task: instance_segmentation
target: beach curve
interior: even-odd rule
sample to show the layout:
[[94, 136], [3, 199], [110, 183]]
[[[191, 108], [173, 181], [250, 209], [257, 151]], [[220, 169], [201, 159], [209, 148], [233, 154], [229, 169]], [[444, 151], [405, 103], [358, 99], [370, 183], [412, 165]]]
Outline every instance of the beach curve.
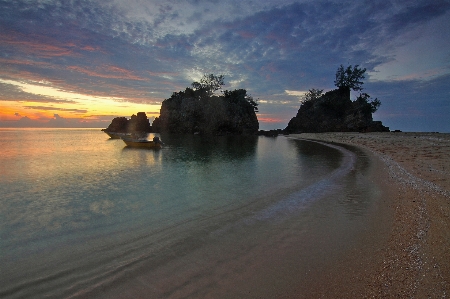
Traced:
[[[342, 273], [350, 280], [361, 282], [357, 286], [349, 284], [339, 287], [339, 296], [354, 295], [366, 298], [439, 298], [445, 298], [450, 292], [450, 225], [449, 217], [450, 213], [449, 178], [450, 134], [428, 133], [306, 133], [290, 135], [289, 138], [352, 145], [370, 151], [386, 168], [388, 186], [390, 195], [385, 203], [386, 207], [394, 214], [388, 238], [378, 256], [372, 260], [370, 266], [352, 273]], [[337, 289], [330, 289], [319, 292], [323, 298], [336, 293]]]

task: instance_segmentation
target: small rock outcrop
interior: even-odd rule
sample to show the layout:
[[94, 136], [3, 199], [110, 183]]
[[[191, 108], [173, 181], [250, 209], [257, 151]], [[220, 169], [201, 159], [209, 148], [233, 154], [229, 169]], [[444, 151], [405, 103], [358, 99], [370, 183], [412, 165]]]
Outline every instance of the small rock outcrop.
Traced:
[[127, 129], [128, 119], [125, 117], [117, 117], [113, 119], [111, 123], [107, 128], [102, 130], [103, 131], [111, 133], [127, 133]]
[[231, 135], [256, 135], [260, 126], [255, 112], [256, 103], [246, 94], [246, 90], [242, 89], [231, 91], [225, 91], [223, 95], [218, 96], [205, 94], [204, 90], [194, 90], [190, 88], [186, 88], [186, 90], [173, 94], [170, 98], [163, 101], [160, 110], [160, 116], [155, 119], [152, 125], [155, 132], [165, 132], [179, 134]]
[[102, 130], [108, 133], [128, 133], [145, 132], [147, 133], [152, 132], [152, 128], [147, 117], [145, 112], [138, 112], [137, 115], [132, 115], [130, 119], [128, 119], [125, 117], [117, 117], [113, 119], [111, 123], [107, 128]]
[[317, 98], [302, 103], [298, 111], [296, 116], [291, 119], [284, 131], [287, 133], [298, 133], [307, 132], [311, 133], [328, 132], [370, 132], [389, 131], [389, 128], [382, 125], [381, 121], [373, 121], [372, 114], [372, 104], [361, 97], [354, 101], [350, 101], [350, 88], [346, 87], [342, 87], [337, 89], [329, 91]]

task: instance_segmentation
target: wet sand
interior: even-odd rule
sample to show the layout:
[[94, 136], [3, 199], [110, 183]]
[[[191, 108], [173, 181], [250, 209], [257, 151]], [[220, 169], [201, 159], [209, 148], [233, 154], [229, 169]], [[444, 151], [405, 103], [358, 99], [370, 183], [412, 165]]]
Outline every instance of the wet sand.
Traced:
[[428, 133], [392, 133], [325, 133], [315, 134], [305, 133], [287, 136], [293, 138], [353, 145], [369, 151], [380, 161], [377, 180], [384, 185], [385, 194], [378, 216], [392, 213], [391, 221], [378, 221], [374, 219], [374, 229], [367, 232], [366, 238], [369, 242], [374, 239], [382, 240], [377, 249], [362, 246], [347, 254], [347, 258], [337, 261], [333, 267], [322, 274], [318, 274], [311, 284], [298, 286], [294, 292], [281, 296], [287, 298], [444, 298], [450, 296], [450, 134]]

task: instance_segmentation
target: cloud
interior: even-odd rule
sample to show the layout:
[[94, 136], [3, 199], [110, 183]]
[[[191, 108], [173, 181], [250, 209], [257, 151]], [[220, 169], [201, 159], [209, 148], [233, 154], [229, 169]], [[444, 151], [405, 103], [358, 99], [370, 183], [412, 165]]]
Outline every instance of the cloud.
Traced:
[[300, 99], [301, 102], [304, 98], [304, 97], [308, 91], [301, 91], [289, 90], [285, 90], [286, 94], [290, 96], [294, 96]]
[[405, 131], [433, 131], [450, 132], [450, 124], [447, 117], [450, 113], [449, 93], [448, 86], [450, 86], [450, 74], [446, 74], [426, 81], [420, 80], [408, 80], [388, 82], [384, 81], [368, 82], [365, 85], [365, 91], [373, 97], [379, 98], [382, 104], [373, 117], [379, 120], [382, 120], [384, 124], [392, 128], [400, 128]]
[[112, 79], [129, 80], [145, 81], [148, 78], [144, 78], [134, 75], [132, 71], [121, 68], [116, 66], [112, 66], [104, 66], [98, 67], [98, 71], [89, 69], [84, 67], [76, 66], [68, 66], [67, 69], [89, 75], [89, 76]]
[[[47, 106], [33, 106], [27, 105], [22, 107], [29, 109], [41, 110], [48, 111], [61, 111], [72, 112], [82, 114], [88, 112], [88, 110], [84, 109], [76, 109], [66, 108], [62, 108]], [[59, 115], [55, 114], [55, 117], [59, 117]]]
[[[10, 59], [0, 58], [0, 63], [3, 65], [21, 65], [36, 66], [51, 67], [51, 64], [49, 63], [37, 61], [30, 60], [24, 59]], [[1, 36], [0, 38], [1, 40]]]
[[60, 117], [48, 119], [33, 120], [26, 116], [25, 116], [16, 121], [0, 121], [0, 127], [5, 127], [26, 128], [30, 127], [35, 128], [74, 128], [106, 128], [111, 121], [111, 119], [105, 120], [90, 119], [80, 118], [66, 118]]
[[42, 95], [37, 94], [24, 91], [20, 86], [12, 84], [15, 81], [3, 80], [0, 79], [0, 101], [17, 101], [30, 102], [53, 103], [59, 103], [63, 104], [76, 103], [76, 102], [72, 100], [62, 99], [56, 99], [53, 97]]
[[[11, 85], [13, 87], [7, 87], [15, 93], [25, 94], [38, 95], [38, 97], [49, 98], [54, 100], [48, 100], [48, 102], [74, 103], [83, 100], [93, 100], [93, 99], [109, 101], [114, 100], [123, 100], [121, 99], [116, 99], [112, 97], [103, 97], [94, 95], [84, 94], [78, 94], [68, 91], [62, 89], [52, 85], [44, 84], [37, 82], [21, 82], [10, 80], [0, 80], [0, 84]], [[64, 99], [66, 100], [57, 100], [60, 98]]]
[[[144, 41], [147, 39], [151, 41], [169, 36], [188, 36], [216, 21], [231, 21], [251, 15], [258, 11], [264, 10], [274, 5], [282, 5], [294, 1], [266, 1], [256, 4], [252, 2], [235, 0], [229, 1], [207, 1], [203, 0], [187, 1], [161, 1], [115, 0], [102, 5], [108, 9], [114, 10], [118, 16], [115, 20], [117, 33], [132, 38], [136, 41]], [[143, 35], [139, 38], [132, 34], [137, 32]]]
[[436, 1], [417, 1], [413, 2], [408, 5], [404, 6], [398, 6], [399, 8], [397, 12], [391, 15], [383, 21], [385, 22], [388, 28], [395, 32], [402, 30], [410, 26], [417, 26], [422, 24], [434, 18], [443, 14], [450, 9], [450, 2], [443, 0]]

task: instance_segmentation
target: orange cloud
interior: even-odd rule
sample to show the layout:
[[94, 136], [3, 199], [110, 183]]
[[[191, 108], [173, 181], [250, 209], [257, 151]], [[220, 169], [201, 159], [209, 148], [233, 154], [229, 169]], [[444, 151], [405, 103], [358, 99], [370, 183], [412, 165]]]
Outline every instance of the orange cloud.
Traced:
[[85, 46], [81, 48], [81, 50], [88, 51], [92, 52], [100, 50], [98, 47], [86, 46]]
[[258, 117], [258, 119], [260, 122], [269, 123], [275, 123], [284, 122], [285, 120], [283, 119], [271, 117]]
[[[67, 56], [73, 54], [71, 50], [65, 47], [57, 46], [57, 42], [51, 44], [49, 43], [43, 43], [39, 41], [28, 41], [24, 40], [30, 37], [26, 37], [21, 34], [17, 33], [10, 35], [4, 33], [0, 33], [0, 38], [4, 45], [10, 45], [18, 49], [22, 52], [35, 55], [41, 57], [50, 57]], [[33, 40], [37, 38], [33, 36]]]
[[94, 77], [106, 78], [111, 79], [122, 79], [131, 80], [146, 81], [149, 79], [145, 78], [139, 77], [135, 75], [130, 71], [119, 67], [113, 66], [102, 66], [96, 70], [92, 70], [77, 66], [68, 66], [67, 69], [82, 73]]
[[49, 38], [48, 36], [25, 35], [15, 31], [11, 31], [9, 32], [0, 32], [0, 39], [3, 45], [9, 45], [16, 48], [21, 52], [33, 55], [39, 57], [47, 58], [65, 56], [74, 56], [78, 55], [72, 50], [77, 49], [92, 52], [101, 50], [100, 48], [89, 45], [80, 46], [72, 42], [64, 44], [57, 40]]
[[0, 58], [0, 64], [5, 64], [22, 65], [41, 66], [49, 67], [51, 64], [44, 62], [39, 62], [30, 60], [18, 59], [8, 59]]

